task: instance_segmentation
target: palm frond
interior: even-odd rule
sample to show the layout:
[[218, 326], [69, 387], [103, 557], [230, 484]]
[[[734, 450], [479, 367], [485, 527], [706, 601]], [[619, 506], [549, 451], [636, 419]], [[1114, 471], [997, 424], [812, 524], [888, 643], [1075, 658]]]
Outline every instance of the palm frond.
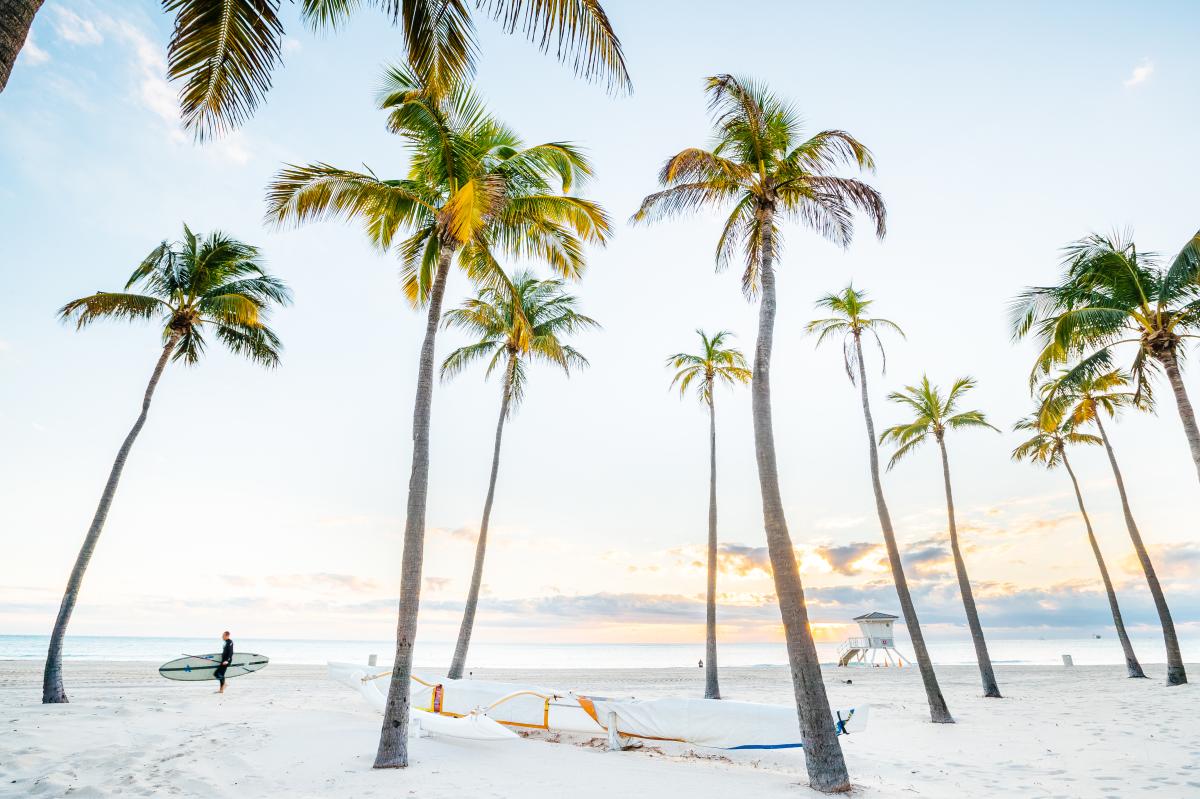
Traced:
[[176, 16], [167, 55], [167, 79], [182, 81], [180, 100], [184, 127], [202, 141], [238, 126], [252, 115], [270, 88], [273, 70], [280, 61], [280, 46], [284, 31], [278, 16], [279, 0], [163, 0], [163, 10]]

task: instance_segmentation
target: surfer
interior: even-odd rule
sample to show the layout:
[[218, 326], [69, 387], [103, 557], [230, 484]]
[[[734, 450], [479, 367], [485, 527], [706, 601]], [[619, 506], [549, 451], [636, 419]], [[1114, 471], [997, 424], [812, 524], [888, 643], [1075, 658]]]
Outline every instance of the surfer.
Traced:
[[223, 649], [219, 664], [214, 673], [214, 677], [219, 680], [220, 686], [217, 693], [224, 693], [226, 684], [226, 671], [232, 660], [234, 652], [234, 645], [229, 631], [225, 631], [222, 635], [224, 643]]

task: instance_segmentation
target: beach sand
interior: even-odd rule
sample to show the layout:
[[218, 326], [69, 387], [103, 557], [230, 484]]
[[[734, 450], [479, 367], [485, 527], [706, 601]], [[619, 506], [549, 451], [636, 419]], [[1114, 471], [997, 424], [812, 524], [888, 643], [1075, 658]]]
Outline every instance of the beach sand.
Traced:
[[[7, 797], [368, 797], [576, 799], [633, 797], [819, 797], [808, 787], [799, 750], [747, 753], [658, 751], [657, 746], [617, 753], [574, 742], [531, 740], [485, 743], [432, 738], [413, 739], [408, 770], [371, 770], [381, 718], [354, 692], [326, 678], [324, 667], [272, 665], [262, 672], [230, 680], [228, 694], [216, 697], [213, 683], [171, 683], [157, 676], [156, 663], [70, 662], [65, 666], [70, 705], [40, 705], [40, 662], [0, 660], [0, 796]], [[1200, 797], [1200, 687], [1165, 688], [1161, 666], [1150, 667], [1152, 680], [1126, 680], [1119, 666], [1000, 666], [997, 670], [1005, 700], [983, 700], [975, 667], [949, 666], [937, 670], [957, 725], [930, 724], [917, 670], [824, 670], [833, 706], [872, 705], [869, 729], [841, 739], [857, 797]], [[702, 695], [701, 670], [476, 670], [474, 676], [617, 696]], [[723, 669], [721, 690], [729, 699], [781, 703], [791, 701], [790, 677], [782, 667]]]

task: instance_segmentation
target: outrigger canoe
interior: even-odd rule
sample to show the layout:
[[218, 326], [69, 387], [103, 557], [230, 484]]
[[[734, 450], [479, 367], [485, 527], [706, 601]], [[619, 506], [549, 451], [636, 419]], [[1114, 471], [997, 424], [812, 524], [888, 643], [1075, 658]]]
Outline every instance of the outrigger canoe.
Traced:
[[[682, 698], [636, 699], [613, 699], [559, 690], [480, 680], [453, 680], [416, 672], [412, 677], [411, 703], [414, 719], [424, 732], [478, 740], [498, 740], [516, 737], [511, 730], [541, 730], [618, 738], [679, 742], [710, 748], [733, 750], [798, 748], [802, 746], [796, 708], [747, 702]], [[378, 710], [383, 712], [390, 672], [356, 664], [329, 663], [330, 676], [356, 690]], [[835, 712], [830, 721], [839, 735], [861, 731], [867, 725], [868, 705]]]

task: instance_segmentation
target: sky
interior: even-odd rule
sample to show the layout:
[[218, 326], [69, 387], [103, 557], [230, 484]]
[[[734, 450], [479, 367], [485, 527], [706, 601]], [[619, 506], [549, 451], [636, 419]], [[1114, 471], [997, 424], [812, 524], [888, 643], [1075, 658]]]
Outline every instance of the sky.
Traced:
[[[610, 245], [590, 250], [587, 276], [572, 289], [603, 328], [575, 339], [592, 365], [568, 377], [538, 366], [506, 431], [476, 641], [701, 641], [709, 464], [706, 411], [670, 390], [666, 356], [697, 347], [696, 328], [730, 330], [752, 352], [757, 308], [741, 296], [738, 270], [713, 273], [718, 213], [647, 227], [626, 224], [669, 154], [709, 141], [703, 77], [724, 72], [757, 77], [797, 106], [809, 130], [846, 129], [874, 150], [889, 234], [876, 242], [866, 222], [845, 251], [792, 224], [785, 229], [773, 371], [775, 427], [782, 491], [817, 637], [834, 641], [862, 611], [898, 611], [871, 496], [862, 412], [835, 345], [817, 350], [803, 330], [818, 297], [854, 282], [908, 337], [886, 337], [887, 368], [868, 350], [871, 398], [878, 428], [905, 418], [885, 396], [927, 374], [940, 384], [971, 374], [979, 383], [966, 400], [1004, 432], [964, 431], [947, 439], [960, 529], [984, 627], [1002, 637], [1108, 632], [1112, 624], [1066, 474], [1011, 462], [1012, 424], [1032, 408], [1027, 383], [1034, 345], [1010, 341], [1006, 304], [1022, 287], [1055, 279], [1061, 246], [1088, 233], [1131, 228], [1141, 249], [1173, 255], [1200, 225], [1197, 209], [1200, 54], [1193, 40], [1200, 9], [1189, 3], [824, 4], [765, 2], [756, 14], [729, 14], [727, 3], [606, 1], [634, 78], [634, 94], [614, 97], [484, 19], [477, 90], [529, 142], [574, 140], [592, 156], [597, 178], [585, 189], [615, 220]], [[214, 348], [198, 367], [169, 366], [125, 471], [70, 629], [78, 635], [197, 635], [230, 628], [252, 637], [386, 639], [394, 629], [417, 357], [425, 318], [402, 299], [395, 257], [372, 250], [359, 228], [334, 221], [281, 231], [263, 225], [264, 187], [282, 163], [323, 162], [402, 177], [407, 160], [372, 99], [384, 65], [402, 56], [400, 37], [381, 14], [365, 9], [339, 33], [311, 33], [286, 3], [284, 59], [266, 103], [242, 129], [201, 146], [182, 131], [163, 56], [171, 25], [153, 1], [48, 0], [0, 101], [0, 537], [0, 634], [47, 633], [115, 452], [134, 419], [160, 344], [154, 327], [111, 323], [78, 332], [56, 321], [55, 310], [74, 297], [119, 288], [142, 256], [183, 229], [221, 230], [261, 248], [270, 269], [292, 285], [296, 302], [273, 319], [286, 348], [281, 367], [269, 372]], [[488, 475], [500, 387], [476, 369], [436, 387], [420, 637], [451, 641], [458, 627]], [[1173, 402], [1164, 389], [1157, 415], [1126, 416], [1110, 428], [1134, 507], [1183, 635], [1200, 636], [1200, 492]], [[721, 639], [779, 641], [781, 628], [766, 557], [746, 389], [718, 394]], [[884, 484], [922, 619], [932, 636], [962, 636], [966, 625], [948, 554], [946, 513], [936, 449], [927, 448], [886, 473]], [[1093, 449], [1072, 458], [1130, 626], [1153, 633], [1156, 618], [1125, 531], [1108, 463]], [[448, 307], [471, 290], [461, 273], [450, 279]], [[439, 359], [467, 339], [449, 331], [439, 336]], [[1193, 397], [1200, 392], [1195, 365], [1184, 374]]]

